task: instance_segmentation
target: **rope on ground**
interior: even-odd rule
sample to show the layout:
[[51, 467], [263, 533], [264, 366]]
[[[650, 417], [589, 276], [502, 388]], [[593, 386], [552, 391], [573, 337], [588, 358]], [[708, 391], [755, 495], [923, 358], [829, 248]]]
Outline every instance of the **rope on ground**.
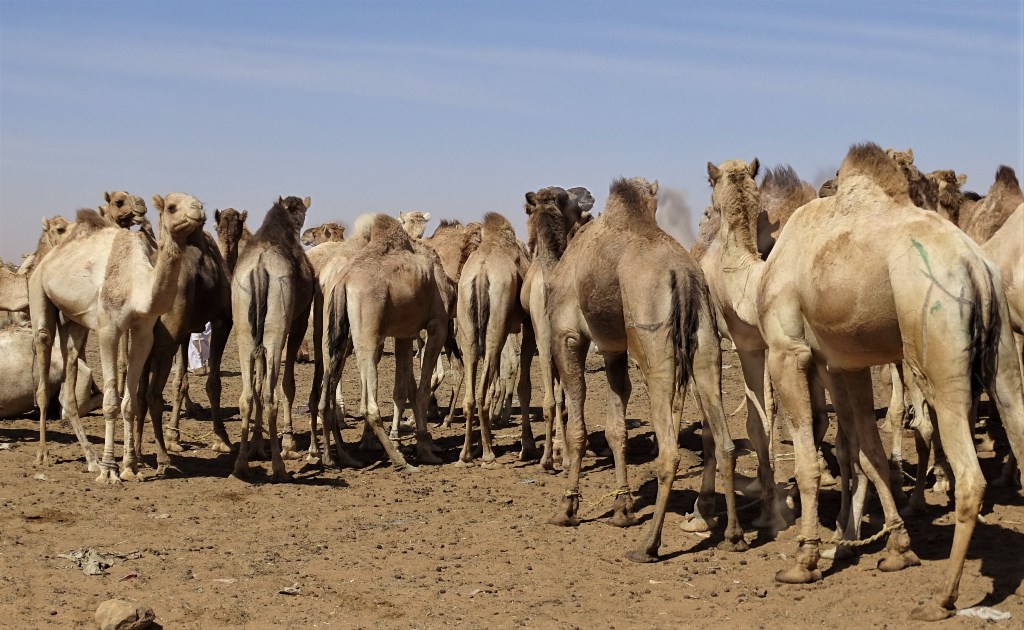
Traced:
[[830, 542], [838, 546], [853, 547], [862, 547], [873, 543], [888, 535], [892, 531], [899, 529], [903, 527], [903, 522], [901, 520], [891, 523], [886, 523], [881, 530], [872, 536], [865, 539], [855, 540], [846, 540], [841, 538], [838, 531]]

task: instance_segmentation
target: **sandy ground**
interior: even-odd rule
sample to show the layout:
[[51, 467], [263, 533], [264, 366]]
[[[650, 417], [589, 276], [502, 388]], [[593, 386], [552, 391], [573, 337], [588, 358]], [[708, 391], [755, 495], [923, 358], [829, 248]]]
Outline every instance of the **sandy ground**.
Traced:
[[[398, 473], [371, 453], [367, 469], [322, 470], [303, 461], [287, 462], [293, 483], [268, 484], [269, 463], [259, 463], [251, 484], [228, 478], [233, 459], [204, 448], [209, 421], [186, 419], [182, 428], [190, 450], [173, 458], [182, 475], [111, 487], [95, 484], [67, 423], [51, 422], [53, 467], [35, 467], [36, 419], [29, 417], [0, 423], [0, 521], [0, 627], [92, 627], [95, 608], [107, 598], [118, 597], [150, 605], [166, 628], [258, 627], [413, 628], [453, 627], [629, 628], [652, 627], [914, 627], [908, 613], [940, 583], [953, 533], [946, 497], [928, 493], [930, 515], [907, 524], [922, 566], [892, 574], [875, 570], [883, 543], [870, 544], [854, 562], [821, 561], [825, 579], [810, 586], [783, 586], [772, 579], [796, 548], [793, 526], [770, 541], [749, 526], [757, 507], [741, 512], [751, 549], [743, 554], [716, 551], [715, 539], [681, 531], [682, 515], [691, 510], [700, 476], [699, 439], [688, 434], [664, 532], [661, 563], [641, 565], [624, 560], [623, 553], [637, 544], [651, 514], [655, 493], [649, 403], [636, 371], [630, 417], [630, 477], [643, 525], [625, 530], [607, 525], [611, 500], [592, 504], [614, 487], [611, 460], [599, 457], [584, 461], [582, 525], [571, 530], [548, 525], [566, 480], [517, 461], [519, 422], [497, 429], [500, 470], [454, 467], [464, 428], [460, 417], [450, 430], [432, 426], [433, 435], [446, 449], [444, 466], [423, 466], [417, 474]], [[961, 585], [958, 606], [990, 605], [1014, 615], [1000, 627], [1022, 627], [1024, 603], [1020, 588], [1024, 566], [1024, 501], [1017, 491], [988, 489], [984, 523], [975, 532]], [[608, 396], [599, 360], [592, 358], [587, 405], [590, 431], [600, 438]], [[233, 339], [225, 360], [224, 399], [232, 440], [237, 441], [238, 364]], [[86, 547], [114, 555], [106, 576], [88, 576], [66, 554]], [[725, 408], [736, 409], [743, 396], [736, 354], [725, 353]], [[299, 447], [308, 446], [308, 421], [303, 412], [313, 366], [298, 366]], [[835, 522], [839, 493], [826, 488], [821, 503], [822, 523]], [[738, 473], [752, 478], [756, 461], [739, 439]], [[382, 401], [388, 398], [394, 357], [383, 358]], [[94, 414], [85, 420], [94, 444], [101, 443], [102, 417]], [[986, 622], [957, 616], [940, 627], [976, 627]], [[194, 400], [208, 407], [199, 378], [191, 377]], [[734, 438], [745, 438], [742, 414], [731, 417]], [[991, 455], [983, 455], [982, 466], [991, 479], [999, 467]], [[876, 503], [863, 534], [879, 530]], [[147, 473], [156, 463], [150, 436], [147, 432]], [[778, 479], [790, 478], [792, 461], [781, 461]], [[784, 430], [778, 450], [784, 456], [792, 450]], [[356, 392], [353, 371], [345, 371], [347, 392]], [[352, 444], [359, 432], [348, 428], [344, 439]], [[406, 438], [402, 448], [413, 459], [412, 440]], [[685, 417], [696, 420], [691, 403]], [[98, 366], [93, 346], [89, 363]], [[914, 451], [908, 432], [905, 450]]]

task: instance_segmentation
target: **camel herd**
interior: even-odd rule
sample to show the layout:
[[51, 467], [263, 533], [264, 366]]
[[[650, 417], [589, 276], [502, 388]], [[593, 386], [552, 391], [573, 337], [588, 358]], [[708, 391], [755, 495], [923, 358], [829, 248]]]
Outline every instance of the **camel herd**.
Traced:
[[[869, 481], [880, 499], [888, 542], [879, 569], [893, 572], [919, 563], [903, 521], [921, 510], [925, 467], [903, 512], [900, 437], [905, 424], [916, 429], [920, 467], [931, 458], [955, 480], [955, 531], [946, 580], [934, 598], [913, 611], [913, 619], [939, 620], [954, 612], [960, 576], [986, 486], [974, 447], [973, 428], [979, 397], [985, 392], [998, 412], [1011, 452], [1001, 483], [1016, 483], [1016, 464], [1024, 455], [1024, 396], [1021, 343], [1024, 324], [1024, 198], [1012, 168], [1001, 167], [985, 197], [961, 190], [966, 178], [950, 170], [921, 173], [911, 151], [884, 150], [871, 143], [852, 146], [836, 175], [817, 192], [788, 167], [761, 170], [758, 160], [707, 163], [712, 198], [689, 252], [656, 223], [658, 183], [639, 178], [615, 180], [600, 217], [590, 213], [595, 200], [586, 188], [546, 188], [526, 193], [527, 243], [520, 241], [507, 218], [494, 212], [469, 225], [445, 220], [425, 239], [429, 213], [365, 214], [350, 228], [330, 222], [303, 231], [311, 198], [280, 197], [253, 233], [246, 227], [247, 211], [215, 211], [216, 239], [202, 229], [206, 213], [198, 199], [180, 192], [151, 198], [160, 220], [153, 231], [142, 199], [126, 192], [107, 193], [98, 211], [79, 209], [75, 222], [46, 218], [37, 248], [16, 272], [0, 266], [0, 305], [12, 322], [0, 330], [0, 416], [39, 410], [38, 465], [48, 465], [46, 407], [56, 391], [97, 481], [114, 484], [138, 478], [145, 415], [149, 414], [156, 440], [158, 477], [173, 465], [169, 453], [180, 452], [178, 422], [187, 391], [183, 352], [190, 333], [213, 324], [207, 391], [212, 409], [214, 450], [237, 453], [232, 475], [247, 477], [250, 460], [269, 446], [273, 481], [288, 480], [284, 459], [298, 458], [293, 413], [296, 358], [312, 320], [314, 377], [309, 399], [311, 440], [307, 456], [326, 466], [361, 466], [340, 435], [347, 414], [364, 418], [362, 449], [378, 441], [395, 467], [415, 471], [396, 446], [403, 412], [412, 407], [416, 465], [442, 464], [428, 424], [446, 361], [458, 378], [443, 424], [449, 425], [464, 378], [465, 439], [456, 465], [495, 467], [492, 420], [509, 412], [515, 374], [522, 417], [519, 459], [566, 470], [566, 488], [550, 524], [579, 524], [581, 463], [587, 448], [585, 362], [592, 345], [603, 359], [610, 393], [605, 432], [615, 467], [613, 526], [636, 525], [625, 454], [630, 363], [639, 368], [651, 400], [650, 420], [657, 438], [657, 499], [647, 532], [629, 560], [655, 562], [676, 469], [683, 401], [690, 386], [702, 419], [705, 466], [700, 494], [683, 527], [694, 532], [714, 528], [715, 471], [721, 473], [727, 514], [721, 549], [746, 550], [734, 492], [735, 451], [722, 402], [722, 337], [732, 340], [740, 358], [746, 394], [747, 432], [757, 454], [762, 509], [753, 526], [774, 531], [787, 527], [774, 477], [773, 436], [779, 409], [789, 416], [801, 513], [797, 553], [775, 579], [786, 584], [819, 581], [821, 554], [843, 555], [858, 543]], [[842, 504], [836, 549], [822, 550], [816, 502], [826, 467], [819, 451], [829, 423], [826, 394], [835, 409]], [[220, 362], [232, 328], [241, 365], [241, 442], [231, 445], [220, 410]], [[891, 365], [893, 441], [887, 456], [875, 422], [870, 366]], [[396, 364], [391, 431], [387, 432], [378, 403], [378, 365], [387, 338], [393, 339]], [[539, 449], [530, 427], [531, 363], [537, 356], [542, 382], [543, 449]], [[361, 385], [358, 413], [348, 414], [340, 384], [347, 359], [354, 358]], [[105, 420], [104, 449], [97, 457], [79, 418], [100, 406]], [[96, 391], [83, 353], [89, 333], [96, 332], [103, 378], [102, 396]], [[164, 389], [173, 369], [172, 411], [163, 425]], [[116, 419], [123, 420], [123, 462], [114, 460]]]

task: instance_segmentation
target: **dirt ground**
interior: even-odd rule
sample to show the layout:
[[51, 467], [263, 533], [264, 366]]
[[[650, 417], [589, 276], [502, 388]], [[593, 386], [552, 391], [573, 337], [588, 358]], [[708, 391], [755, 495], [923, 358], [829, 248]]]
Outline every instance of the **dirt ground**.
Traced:
[[[229, 479], [233, 458], [204, 448], [210, 421], [187, 419], [182, 424], [189, 451], [173, 458], [182, 475], [152, 479], [155, 456], [147, 427], [147, 480], [112, 488], [95, 484], [68, 424], [51, 421], [51, 452], [57, 463], [46, 469], [35, 466], [36, 420], [32, 417], [0, 422], [0, 627], [92, 627], [95, 608], [107, 598], [121, 598], [149, 605], [166, 628], [261, 627], [407, 628], [460, 627], [622, 628], [665, 627], [914, 627], [908, 613], [940, 583], [954, 532], [946, 497], [928, 493], [930, 515], [907, 523], [921, 566], [892, 574], [875, 570], [883, 543], [874, 543], [855, 562], [822, 561], [824, 580], [807, 586], [783, 586], [772, 579], [796, 549], [794, 526], [769, 541], [749, 526], [757, 507], [741, 512], [751, 550], [740, 554], [716, 551], [716, 538], [681, 531], [682, 514], [691, 511], [700, 479], [699, 438], [686, 434], [658, 564], [632, 564], [622, 556], [639, 542], [656, 494], [648, 401], [638, 373], [634, 371], [629, 434], [630, 479], [643, 525], [625, 530], [607, 525], [611, 500], [593, 504], [614, 486], [610, 457], [585, 460], [581, 527], [567, 529], [546, 524], [563, 492], [566, 478], [517, 461], [519, 422], [497, 429], [500, 470], [453, 467], [463, 437], [461, 418], [447, 431], [432, 424], [433, 435], [446, 450], [444, 466], [423, 466], [416, 474], [398, 473], [376, 455], [362, 453], [368, 468], [323, 471], [304, 461], [287, 462], [293, 483], [269, 484], [269, 463], [257, 463], [252, 483]], [[989, 605], [1013, 615], [1002, 627], [1019, 627], [1024, 617], [1024, 501], [1018, 491], [988, 489], [984, 523], [976, 529], [960, 588], [959, 607]], [[590, 432], [601, 435], [608, 397], [600, 360], [592, 356], [587, 405]], [[237, 442], [238, 363], [233, 339], [226, 358], [223, 399], [232, 440]], [[727, 414], [738, 407], [743, 393], [736, 354], [726, 352], [724, 400]], [[106, 576], [86, 575], [68, 553], [89, 547], [113, 557]], [[298, 365], [298, 441], [308, 447], [308, 418], [304, 414], [313, 366]], [[737, 474], [753, 477], [756, 460], [746, 447], [742, 413], [729, 420], [740, 449]], [[838, 492], [825, 488], [820, 509], [822, 523], [833, 523], [838, 509]], [[381, 397], [388, 412], [393, 356], [384, 356]], [[102, 416], [86, 417], [86, 428], [95, 445], [102, 441]], [[987, 622], [956, 616], [939, 627], [977, 627]], [[208, 405], [199, 377], [191, 377], [193, 398], [205, 409]], [[878, 531], [880, 520], [876, 501], [863, 535]], [[999, 469], [992, 455], [983, 455], [983, 468], [990, 479]], [[792, 461], [781, 461], [777, 479], [790, 478]], [[356, 393], [355, 373], [347, 369], [346, 392]], [[783, 429], [778, 453], [793, 452]], [[355, 428], [344, 432], [349, 445], [359, 436]], [[411, 437], [402, 446], [414, 462]], [[687, 404], [686, 419], [696, 421], [692, 404]], [[543, 434], [542, 422], [533, 422], [534, 434]], [[914, 451], [909, 432], [904, 451]], [[99, 365], [92, 346], [88, 362]], [[878, 391], [875, 407], [886, 405]], [[535, 409], [542, 394], [534, 387]]]

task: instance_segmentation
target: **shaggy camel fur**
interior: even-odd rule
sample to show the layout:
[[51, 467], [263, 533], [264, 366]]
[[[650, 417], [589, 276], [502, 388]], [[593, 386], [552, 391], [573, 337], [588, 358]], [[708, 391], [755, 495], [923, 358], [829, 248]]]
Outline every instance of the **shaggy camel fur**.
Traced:
[[329, 222], [321, 225], [309, 228], [303, 231], [301, 238], [302, 246], [311, 247], [328, 242], [340, 242], [345, 240], [344, 236], [346, 228], [341, 224], [334, 222]]
[[723, 549], [741, 550], [746, 547], [736, 513], [733, 479], [735, 456], [721, 399], [721, 349], [707, 286], [696, 264], [680, 244], [657, 226], [657, 184], [638, 178], [616, 180], [611, 186], [604, 212], [593, 222], [579, 230], [547, 280], [547, 310], [551, 326], [554, 357], [565, 392], [568, 415], [565, 439], [569, 457], [568, 486], [557, 514], [549, 522], [558, 525], [577, 525], [580, 502], [579, 481], [586, 437], [584, 367], [591, 341], [604, 358], [606, 375], [611, 391], [605, 431], [615, 462], [617, 487], [611, 523], [619, 527], [637, 524], [627, 477], [625, 455], [626, 437], [625, 414], [629, 397], [628, 356], [638, 362], [651, 400], [651, 413], [659, 450], [656, 463], [658, 490], [653, 519], [640, 547], [626, 554], [634, 562], [656, 561], [669, 496], [679, 461], [677, 441], [679, 428], [674, 406], [685, 393], [688, 381], [693, 379], [700, 408], [704, 412], [705, 472], [697, 509], [708, 516], [713, 508], [716, 467], [721, 466], [728, 517]]
[[[575, 234], [579, 226], [590, 221], [593, 198], [586, 189], [577, 189], [580, 195], [574, 195], [559, 187], [548, 187], [535, 192], [526, 192], [524, 209], [528, 217], [528, 246], [533, 258], [522, 287], [520, 301], [532, 325], [538, 350], [543, 393], [542, 413], [545, 423], [545, 441], [540, 463], [545, 470], [553, 470], [556, 456], [564, 466], [569, 462], [562, 461], [566, 453], [557, 447], [555, 425], [557, 421], [557, 438], [561, 441], [564, 434], [563, 395], [552, 355], [551, 326], [547, 316], [547, 295], [545, 287], [548, 278], [567, 248], [570, 233]], [[524, 357], [522, 370], [531, 370], [532, 357]]]
[[817, 196], [811, 185], [801, 180], [790, 165], [766, 169], [759, 187], [760, 199], [760, 209], [756, 217], [757, 243], [758, 249], [763, 259], [767, 258], [779, 235], [791, 215], [798, 208]]
[[[292, 412], [295, 390], [294, 367], [295, 357], [307, 328], [315, 281], [313, 270], [302, 248], [299, 237], [311, 200], [290, 196], [279, 198], [266, 215], [262, 224], [239, 255], [231, 283], [232, 313], [241, 364], [242, 388], [239, 404], [242, 423], [240, 445], [233, 473], [236, 477], [247, 477], [250, 454], [249, 423], [255, 412], [256, 424], [252, 448], [256, 454], [262, 455], [262, 427], [267, 425], [271, 447], [272, 481], [285, 481], [288, 477], [282, 458], [296, 458]], [[278, 381], [281, 365], [279, 358], [285, 346], [287, 350], [282, 383], [283, 402], [278, 395]], [[279, 412], [284, 416], [284, 436], [279, 444], [277, 430]]]
[[[394, 337], [396, 358], [394, 402], [400, 413], [409, 395], [408, 386], [412, 381], [412, 343], [423, 329], [427, 331], [423, 365], [434, 365], [447, 335], [453, 289], [437, 255], [428, 247], [410, 238], [396, 219], [381, 213], [369, 218], [369, 242], [349, 261], [334, 286], [325, 291], [324, 310], [326, 333], [324, 337], [325, 381], [319, 407], [324, 427], [325, 452], [330, 449], [330, 434], [336, 438], [339, 457], [344, 458], [340, 434], [331, 405], [330, 392], [339, 378], [350, 347], [354, 350], [366, 399], [366, 421], [396, 467], [414, 471], [385, 433], [377, 404], [377, 368], [385, 337]], [[431, 380], [424, 374], [418, 386], [415, 398], [416, 446], [420, 463], [441, 463], [426, 425], [426, 414]]]
[[[16, 325], [0, 328], [0, 418], [16, 417], [32, 411], [36, 404], [32, 372], [25, 367], [33, 364], [33, 336], [30, 327]], [[103, 397], [93, 381], [90, 368], [79, 358], [78, 365], [80, 379], [76, 385], [75, 398], [80, 416], [91, 412], [101, 406]], [[51, 391], [58, 391], [64, 379], [63, 360], [58, 347], [53, 347], [47, 373], [48, 383]], [[54, 408], [51, 400], [50, 413]]]
[[[913, 207], [905, 178], [877, 144], [854, 145], [841, 166], [836, 196], [812, 201], [792, 217], [767, 262], [759, 263], [746, 218], [725, 210], [722, 232], [726, 260], [752, 266], [750, 279], [758, 285], [756, 306], [761, 330], [768, 345], [768, 366], [783, 408], [790, 413], [802, 512], [801, 533], [794, 565], [776, 574], [780, 582], [805, 583], [820, 579], [817, 504], [819, 470], [815, 460], [808, 382], [817, 378], [830, 385], [843, 444], [871, 480], [884, 510], [887, 554], [878, 567], [887, 572], [918, 564], [889, 488], [886, 460], [875, 423], [869, 366], [904, 360], [936, 413], [940, 436], [957, 478], [955, 534], [946, 581], [936, 598], [913, 611], [914, 619], [941, 619], [951, 614], [968, 545], [979, 512], [984, 486], [967, 419], [975, 396], [986, 383], [992, 387], [1015, 452], [1024, 451], [1024, 415], [1020, 369], [1014, 357], [1009, 327], [1000, 325], [1008, 316], [1002, 289], [978, 248], [938, 215]], [[727, 197], [752, 194], [756, 161], [748, 166], [739, 160], [708, 168], [717, 205], [727, 210], [743, 204]], [[855, 272], [843, 262], [857, 260]]]
[[410, 237], [416, 239], [422, 238], [427, 224], [432, 216], [429, 212], [413, 211], [407, 212], [399, 212], [399, 220], [403, 228]]
[[[179, 441], [179, 424], [182, 399], [187, 392], [186, 351], [191, 333], [202, 331], [208, 321], [212, 324], [209, 365], [206, 388], [210, 405], [215, 440], [211, 448], [219, 452], [230, 453], [230, 442], [221, 417], [220, 402], [221, 385], [220, 366], [232, 324], [230, 280], [226, 265], [214, 239], [203, 230], [196, 230], [187, 238], [177, 289], [178, 293], [171, 310], [161, 316], [154, 328], [154, 341], [140, 387], [145, 392], [147, 405], [158, 446], [158, 461], [166, 457], [165, 451], [179, 452], [183, 450]], [[173, 387], [174, 399], [166, 437], [162, 432], [163, 392], [177, 354], [178, 358]], [[135, 447], [141, 450], [141, 442]], [[140, 412], [139, 424], [143, 417]]]
[[[456, 305], [456, 332], [465, 367], [466, 385], [463, 407], [466, 420], [465, 438], [459, 461], [460, 465], [472, 465], [471, 444], [474, 418], [479, 415], [483, 465], [488, 468], [495, 465], [491, 431], [493, 386], [499, 370], [502, 351], [509, 333], [522, 327], [521, 362], [531, 357], [536, 347], [533, 331], [519, 300], [521, 289], [529, 268], [529, 259], [519, 245], [513, 228], [505, 217], [492, 212], [485, 215], [480, 247], [468, 257], [460, 275]], [[519, 397], [522, 413], [520, 459], [525, 461], [533, 457], [535, 446], [528, 413], [531, 387], [529, 369], [520, 369]], [[482, 365], [479, 376], [476, 367], [482, 358]]]
[[247, 211], [238, 211], [232, 208], [215, 211], [215, 230], [217, 234], [217, 244], [226, 265], [229, 274], [233, 275], [238, 257], [252, 238], [252, 235], [245, 223], [247, 216]]
[[1013, 169], [1005, 165], [999, 167], [996, 173], [995, 180], [985, 197], [973, 206], [969, 217], [963, 217], [969, 221], [962, 225], [963, 230], [976, 242], [980, 244], [987, 242], [1005, 222], [1014, 211], [1024, 200], [1024, 195]]
[[[129, 383], [137, 383], [152, 345], [154, 322], [174, 304], [185, 239], [206, 221], [201, 202], [188, 194], [172, 193], [165, 198], [154, 196], [152, 200], [160, 213], [160, 240], [154, 264], [148, 240], [120, 228], [110, 228], [94, 210], [80, 210], [73, 237], [60, 242], [39, 264], [29, 281], [32, 328], [35, 336], [37, 404], [43, 410], [49, 397], [49, 384], [45, 375], [60, 312], [65, 321], [60, 325], [61, 343], [66, 369], [65, 393], [74, 391], [77, 383], [77, 360], [84, 351], [88, 331], [98, 331], [104, 386], [105, 447], [100, 463], [88, 443], [75, 406], [69, 406], [69, 415], [91, 470], [100, 467], [99, 482], [110, 483], [137, 478], [134, 425], [138, 410], [137, 388], [128, 386], [121, 409], [125, 427], [123, 470], [119, 479], [114, 458], [114, 426], [120, 400], [116, 385], [118, 343], [124, 334], [132, 335], [127, 372]], [[40, 413], [39, 463], [49, 464], [44, 413]]]

